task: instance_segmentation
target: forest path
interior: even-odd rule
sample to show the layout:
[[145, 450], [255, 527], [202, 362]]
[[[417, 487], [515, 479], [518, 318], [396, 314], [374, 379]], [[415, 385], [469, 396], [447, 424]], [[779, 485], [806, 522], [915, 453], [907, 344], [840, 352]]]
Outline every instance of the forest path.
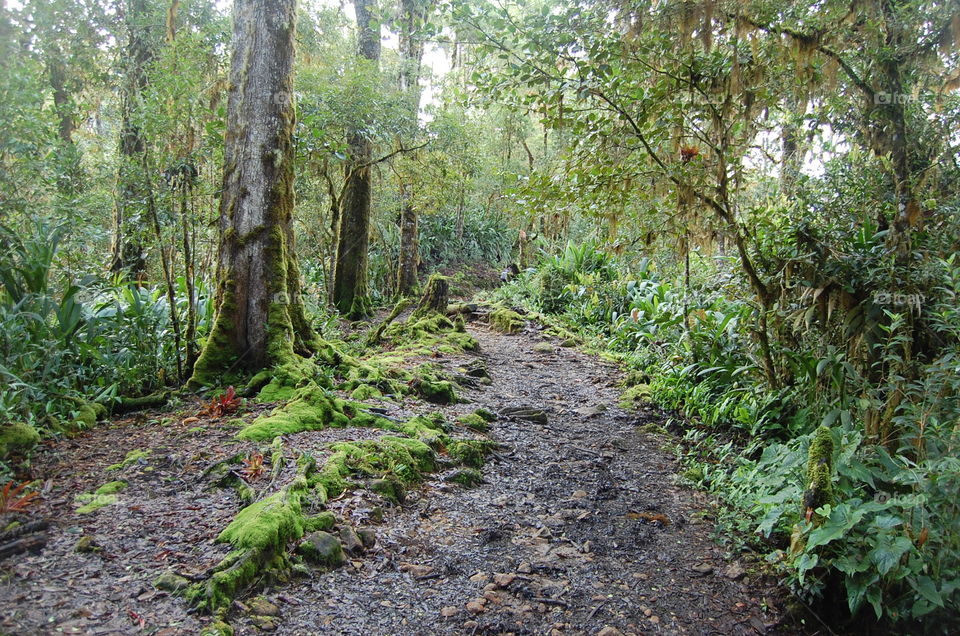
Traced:
[[[663, 419], [654, 409], [631, 413], [618, 408], [617, 369], [593, 357], [558, 345], [532, 327], [506, 336], [475, 323], [467, 327], [480, 342], [480, 353], [434, 359], [452, 372], [479, 357], [485, 360], [493, 384], [460, 391], [470, 401], [442, 408], [450, 421], [481, 406], [499, 413], [512, 406], [542, 409], [545, 423], [499, 417], [487, 435], [502, 446], [483, 466], [484, 484], [467, 490], [434, 475], [399, 506], [389, 506], [362, 489], [329, 502], [337, 517], [374, 528], [378, 544], [337, 570], [265, 589], [263, 602], [251, 605], [251, 594], [235, 604], [227, 618], [238, 634], [519, 634], [750, 634], [776, 631], [775, 587], [743, 575], [741, 564], [727, 562], [712, 538], [713, 524], [702, 517], [696, 494], [673, 484], [676, 465], [661, 436], [642, 432], [643, 425]], [[197, 634], [207, 618], [193, 614], [179, 598], [151, 584], [166, 569], [197, 575], [218, 562], [230, 548], [214, 540], [242, 504], [232, 490], [211, 488], [203, 468], [236, 453], [255, 452], [257, 445], [234, 440], [236, 428], [225, 421], [191, 422], [198, 405], [188, 404], [178, 413], [137, 414], [46, 447], [34, 460], [36, 475], [51, 484], [37, 514], [51, 521], [48, 543], [38, 555], [18, 555], [0, 563], [0, 634]], [[301, 450], [320, 452], [330, 441], [376, 437], [383, 431], [347, 428], [300, 433], [285, 438], [290, 463]], [[116, 478], [129, 482], [115, 502], [86, 516], [76, 513], [77, 496]], [[396, 418], [434, 410], [438, 407], [409, 399], [381, 404]], [[104, 471], [136, 449], [150, 449], [150, 454], [114, 471]], [[373, 512], [377, 504], [385, 509], [380, 523]], [[255, 404], [248, 418], [269, 407]], [[263, 483], [260, 497], [278, 485]]]
[[[674, 485], [675, 460], [661, 448], [666, 438], [641, 432], [642, 425], [663, 419], [658, 411], [628, 412], [618, 407], [617, 368], [584, 353], [554, 345], [549, 353], [541, 352], [544, 340], [534, 329], [510, 336], [483, 327], [471, 326], [492, 378], [492, 385], [465, 392], [472, 402], [449, 408], [462, 414], [481, 406], [498, 413], [509, 407], [531, 407], [545, 411], [546, 424], [500, 417], [488, 435], [504, 447], [482, 469], [487, 483], [469, 491], [435, 482], [416, 494], [377, 533], [382, 552], [353, 569], [346, 568], [284, 590], [283, 618], [277, 633], [302, 634], [322, 629], [348, 634], [646, 634], [651, 633], [752, 634], [771, 632], [777, 617], [762, 610], [775, 602], [763, 600], [764, 585], [754, 586], [723, 558], [723, 552], [711, 538], [712, 523], [701, 520], [701, 508], [690, 491]], [[444, 362], [452, 368], [465, 361], [456, 359]]]

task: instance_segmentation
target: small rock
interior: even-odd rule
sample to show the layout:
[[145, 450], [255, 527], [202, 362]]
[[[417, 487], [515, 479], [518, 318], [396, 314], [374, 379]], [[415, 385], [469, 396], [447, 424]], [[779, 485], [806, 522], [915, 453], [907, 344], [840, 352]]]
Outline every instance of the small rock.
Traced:
[[154, 586], [158, 589], [174, 593], [189, 587], [189, 581], [184, 577], [178, 575], [172, 571], [168, 570], [159, 575], [153, 582]]
[[498, 586], [504, 588], [508, 587], [516, 578], [516, 575], [511, 573], [503, 573], [499, 574], [494, 574], [494, 583]]
[[648, 617], [652, 616], [653, 612], [648, 608], [646, 609], [644, 609], [643, 612], [644, 616]]
[[263, 616], [255, 615], [250, 618], [252, 624], [261, 630], [266, 631], [272, 631], [276, 629], [275, 618], [270, 616]]
[[469, 577], [469, 581], [476, 583], [487, 583], [489, 580], [489, 576], [484, 572], [478, 572]]
[[705, 563], [701, 563], [696, 565], [691, 568], [692, 571], [702, 576], [710, 575], [713, 571], [713, 567], [709, 564]]
[[373, 548], [376, 544], [377, 539], [375, 530], [371, 528], [359, 528], [356, 532], [364, 548], [367, 549]]
[[257, 597], [247, 603], [250, 613], [260, 616], [279, 616], [280, 612], [278, 606], [262, 597]]
[[522, 562], [518, 567], [516, 572], [524, 574], [529, 574], [532, 572], [532, 568], [531, 564], [527, 562]]
[[496, 591], [490, 590], [483, 593], [483, 598], [489, 601], [499, 604], [501, 601], [499, 596]]
[[650, 622], [654, 624], [659, 624], [660, 620], [659, 616], [654, 615], [654, 616], [649, 617]]
[[623, 636], [623, 632], [615, 627], [610, 626], [606, 626], [598, 632], [596, 636]]
[[362, 551], [364, 546], [361, 539], [356, 531], [350, 525], [343, 525], [338, 532], [343, 549], [350, 553], [356, 553]]
[[479, 598], [469, 602], [466, 605], [466, 609], [473, 614], [479, 614], [485, 611], [485, 605], [487, 601], [483, 598]]
[[445, 618], [449, 618], [455, 616], [460, 611], [458, 607], [452, 606], [447, 606], [442, 608], [440, 612], [441, 616]]
[[467, 621], [463, 623], [463, 629], [471, 632], [471, 633], [479, 627], [479, 625], [476, 621]]
[[434, 568], [428, 565], [421, 565], [409, 563], [404, 563], [400, 565], [400, 571], [409, 573], [416, 578], [427, 576], [433, 572]]
[[546, 342], [539, 342], [533, 345], [533, 351], [539, 353], [554, 353], [554, 347], [550, 343]]
[[346, 559], [339, 539], [324, 531], [316, 531], [307, 535], [299, 546], [297, 551], [309, 561], [315, 564], [330, 567], [337, 567], [345, 563]]
[[585, 498], [589, 495], [586, 491], [581, 489], [582, 490], [575, 490], [571, 496], [572, 499], [581, 499]]
[[732, 580], [738, 580], [744, 577], [746, 573], [745, 569], [737, 562], [734, 562], [727, 566], [723, 571], [723, 576]]
[[592, 550], [592, 543], [589, 539], [582, 544], [581, 551], [584, 553], [590, 553]]
[[78, 539], [75, 545], [75, 551], [79, 553], [92, 553], [101, 551], [101, 546], [97, 544], [92, 536], [84, 535]]

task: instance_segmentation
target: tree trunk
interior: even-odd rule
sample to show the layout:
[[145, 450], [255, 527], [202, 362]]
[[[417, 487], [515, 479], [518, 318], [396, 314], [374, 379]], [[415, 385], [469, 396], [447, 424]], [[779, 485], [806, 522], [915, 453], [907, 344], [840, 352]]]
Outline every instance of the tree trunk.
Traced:
[[[401, 9], [399, 43], [401, 62], [399, 77], [399, 90], [406, 100], [408, 123], [412, 131], [417, 128], [421, 93], [419, 85], [424, 47], [423, 38], [420, 32], [425, 21], [431, 0], [401, 0]], [[402, 296], [411, 294], [416, 285], [419, 250], [418, 241], [418, 211], [412, 203], [411, 183], [402, 183], [401, 188], [401, 209], [399, 258], [397, 270], [397, 294]]]
[[67, 88], [67, 78], [65, 64], [61, 56], [50, 54], [47, 63], [47, 71], [53, 95], [54, 108], [58, 121], [58, 135], [59, 141], [58, 156], [60, 167], [60, 173], [57, 178], [57, 189], [62, 196], [69, 197], [75, 196], [82, 188], [82, 173], [80, 152], [75, 143], [72, 136], [76, 128], [76, 120], [72, 96]]
[[146, 256], [143, 241], [144, 228], [149, 221], [146, 217], [145, 210], [150, 188], [149, 175], [144, 173], [142, 159], [146, 150], [146, 144], [137, 119], [143, 92], [147, 85], [146, 69], [153, 57], [148, 31], [149, 17], [145, 0], [129, 0], [126, 11], [128, 34], [126, 86], [122, 104], [122, 120], [120, 144], [120, 162], [117, 197], [115, 202], [111, 271], [127, 271], [132, 278], [139, 278], [146, 270]]
[[295, 0], [237, 0], [234, 9], [234, 29], [220, 215], [221, 233], [217, 276], [216, 311], [212, 331], [196, 364], [190, 385], [211, 385], [221, 374], [260, 371], [289, 362], [296, 353], [307, 353], [315, 338], [302, 310], [299, 270], [295, 255], [292, 220], [293, 202], [293, 144], [294, 110], [291, 102]]
[[425, 286], [423, 294], [418, 305], [417, 312], [421, 313], [434, 311], [445, 315], [447, 309], [449, 294], [449, 283], [448, 278], [435, 273], [428, 280]]
[[[348, 135], [350, 158], [346, 168], [346, 186], [341, 204], [337, 240], [337, 251], [334, 275], [333, 296], [334, 305], [343, 313], [352, 319], [369, 315], [371, 311], [367, 279], [369, 232], [371, 204], [371, 173], [372, 143], [361, 130], [363, 122], [357, 122], [356, 128]], [[379, 64], [381, 44], [379, 23], [373, 24], [372, 12], [376, 10], [376, 0], [354, 0], [358, 31], [358, 57], [365, 59], [376, 68]]]

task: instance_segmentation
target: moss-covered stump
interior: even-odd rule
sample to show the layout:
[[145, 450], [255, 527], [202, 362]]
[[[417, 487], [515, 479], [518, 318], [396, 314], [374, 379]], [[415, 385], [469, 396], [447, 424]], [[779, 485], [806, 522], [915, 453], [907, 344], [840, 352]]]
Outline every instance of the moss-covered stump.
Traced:
[[423, 293], [418, 305], [417, 313], [424, 314], [432, 312], [445, 314], [447, 309], [449, 294], [449, 278], [438, 274], [432, 274], [425, 285]]
[[495, 329], [503, 333], [510, 334], [516, 333], [522, 330], [525, 326], [526, 322], [520, 314], [510, 309], [504, 308], [497, 308], [490, 312], [489, 317], [490, 325]]

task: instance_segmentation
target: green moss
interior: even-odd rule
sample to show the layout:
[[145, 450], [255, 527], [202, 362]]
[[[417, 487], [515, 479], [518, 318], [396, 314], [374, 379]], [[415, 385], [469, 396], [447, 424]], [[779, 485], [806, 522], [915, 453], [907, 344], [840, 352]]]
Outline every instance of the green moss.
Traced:
[[80, 427], [88, 429], [94, 427], [98, 421], [107, 417], [108, 413], [104, 405], [94, 402], [78, 401], [79, 403], [74, 420]]
[[297, 548], [297, 552], [310, 562], [316, 565], [328, 568], [335, 568], [347, 562], [339, 539], [324, 531], [318, 531], [310, 534], [305, 539]]
[[447, 477], [445, 481], [457, 484], [465, 488], [473, 488], [483, 483], [483, 479], [482, 475], [478, 470], [471, 468], [465, 468], [457, 470]]
[[328, 530], [332, 528], [336, 525], [336, 517], [333, 512], [327, 511], [322, 512], [322, 513], [308, 517], [304, 521], [304, 532], [313, 532], [321, 530]]
[[128, 452], [125, 458], [122, 462], [108, 466], [105, 470], [112, 471], [119, 470], [140, 462], [140, 460], [145, 460], [151, 455], [152, 451], [150, 450], [135, 449]]
[[303, 535], [303, 519], [300, 506], [300, 495], [305, 486], [296, 487], [296, 483], [242, 509], [233, 520], [218, 536], [217, 541], [229, 543], [238, 549], [251, 550], [267, 553], [282, 552], [290, 540], [298, 538]]
[[4, 457], [11, 453], [23, 454], [33, 448], [41, 439], [39, 433], [32, 427], [23, 423], [9, 423], [0, 428], [0, 457]]
[[620, 404], [623, 408], [632, 409], [638, 408], [639, 404], [649, 403], [651, 398], [652, 393], [648, 384], [637, 384], [624, 391], [621, 396]]
[[152, 408], [159, 408], [165, 406], [169, 401], [171, 394], [169, 391], [161, 391], [149, 395], [136, 397], [122, 397], [120, 403], [113, 407], [114, 413], [124, 413]]
[[356, 387], [351, 394], [351, 399], [357, 401], [364, 401], [383, 397], [383, 394], [377, 388], [367, 384], [363, 384]]
[[92, 493], [81, 493], [75, 497], [75, 503], [80, 504], [76, 510], [77, 514], [89, 514], [99, 509], [118, 502], [117, 494], [127, 486], [127, 482], [123, 481], [113, 481], [102, 485]]
[[326, 381], [313, 360], [294, 355], [285, 363], [260, 372], [251, 379], [247, 386], [249, 391], [258, 391], [256, 399], [259, 402], [277, 402], [291, 400], [299, 389], [314, 383], [326, 387]]
[[438, 404], [452, 404], [457, 402], [456, 388], [453, 382], [440, 378], [434, 369], [433, 365], [425, 364], [417, 368], [415, 378], [410, 382], [410, 386], [417, 395], [430, 402]]
[[404, 482], [420, 481], [423, 472], [430, 472], [436, 469], [435, 454], [429, 445], [419, 440], [392, 436], [385, 436], [377, 440], [338, 443], [331, 445], [331, 449], [345, 456], [344, 465], [352, 472], [375, 477], [394, 473]]
[[[825, 426], [821, 426], [814, 432], [808, 452], [807, 479], [807, 489], [804, 496], [805, 506], [814, 510], [828, 504], [834, 504], [835, 498], [832, 481], [834, 444], [832, 434], [829, 428]], [[818, 514], [814, 520], [817, 525], [820, 520]]]
[[127, 482], [120, 480], [119, 480], [106, 483], [98, 488], [95, 492], [96, 495], [106, 495], [118, 493], [128, 486]]
[[487, 432], [490, 427], [488, 422], [486, 419], [475, 413], [469, 413], [458, 418], [458, 422], [471, 429], [480, 432]]
[[490, 422], [496, 421], [498, 419], [496, 414], [489, 410], [485, 408], [479, 408], [474, 411], [474, 414], [484, 419], [485, 421]]
[[258, 417], [238, 433], [237, 438], [244, 440], [261, 441], [270, 440], [277, 436], [311, 430], [319, 430], [332, 427], [359, 426], [375, 426], [380, 418], [359, 410], [347, 402], [338, 398], [327, 390], [315, 385], [310, 385], [297, 390], [289, 402], [273, 411], [268, 415]]
[[234, 636], [235, 632], [232, 626], [221, 620], [217, 620], [203, 627], [200, 632], [200, 636]]
[[509, 334], [518, 332], [524, 328], [525, 322], [523, 318], [516, 312], [512, 310], [504, 308], [499, 308], [492, 311], [489, 315], [489, 320], [492, 327], [501, 332]]
[[493, 442], [485, 440], [457, 440], [450, 443], [447, 448], [449, 456], [459, 463], [469, 467], [478, 468], [483, 465], [486, 454], [490, 452], [494, 446]]

